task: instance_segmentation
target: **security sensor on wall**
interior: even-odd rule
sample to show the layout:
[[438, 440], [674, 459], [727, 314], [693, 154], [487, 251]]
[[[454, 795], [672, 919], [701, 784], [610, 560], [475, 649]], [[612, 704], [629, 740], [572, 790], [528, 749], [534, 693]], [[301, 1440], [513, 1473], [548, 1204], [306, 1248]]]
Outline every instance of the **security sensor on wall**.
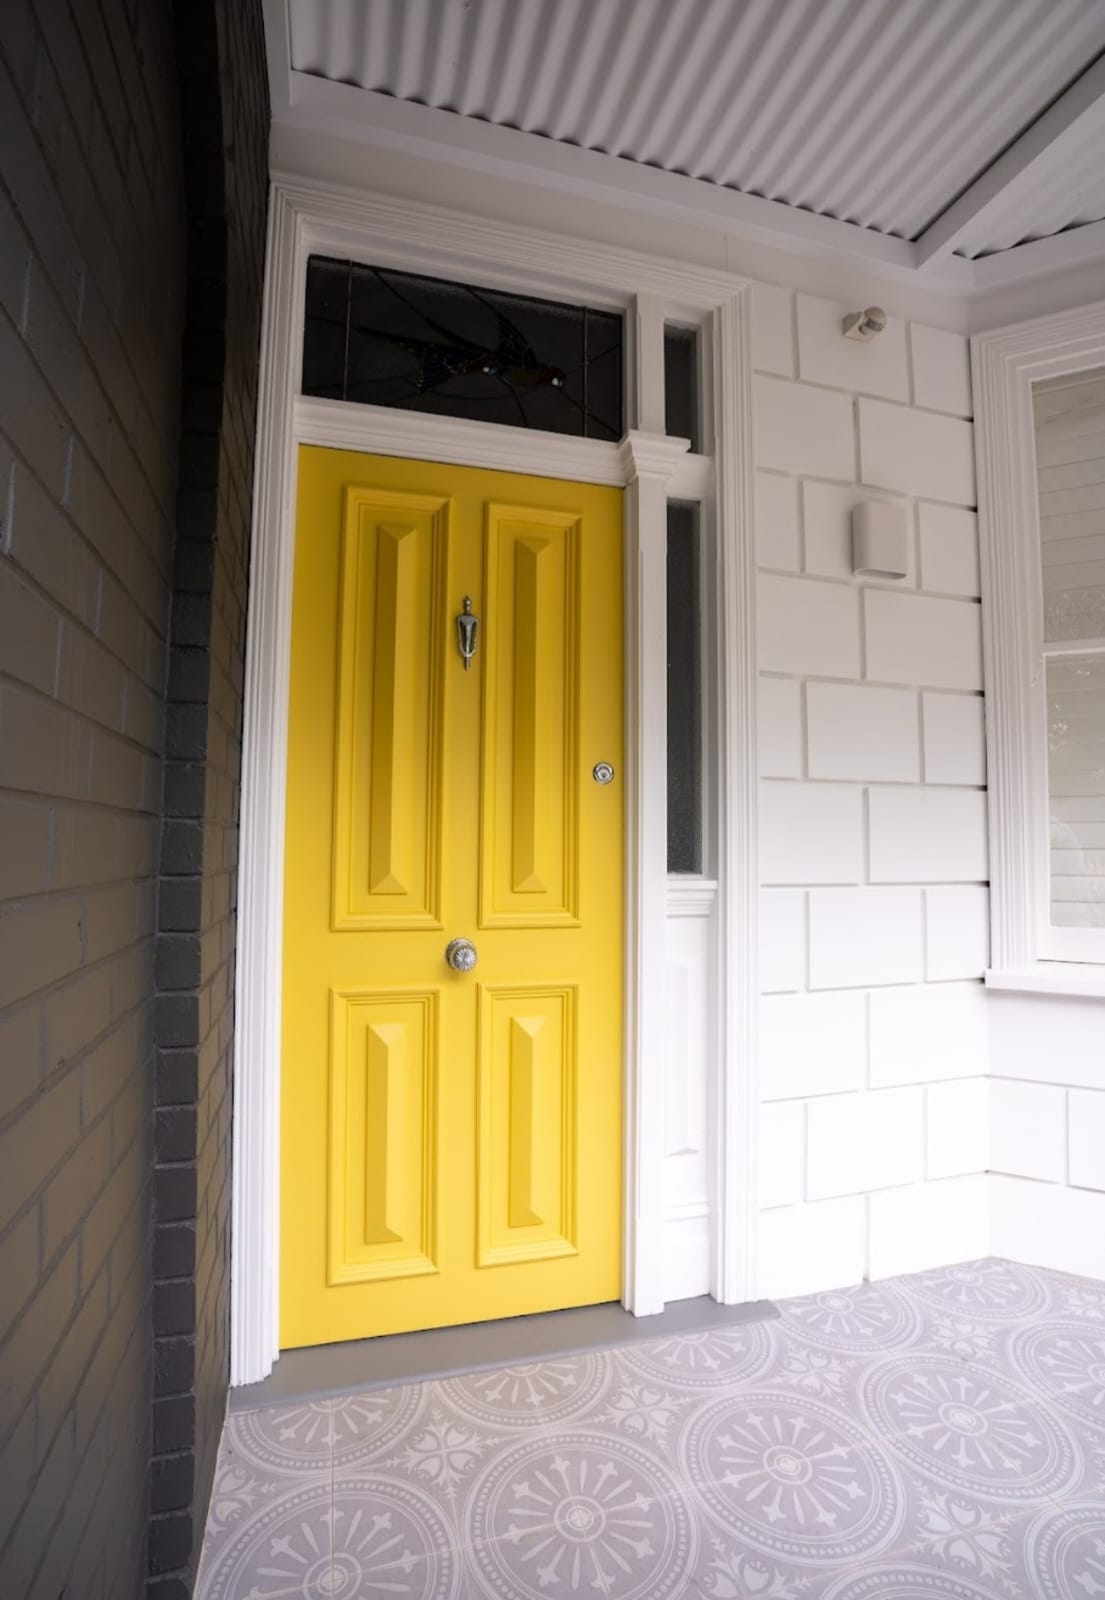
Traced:
[[887, 313], [879, 306], [870, 306], [861, 311], [850, 314], [843, 319], [842, 328], [845, 336], [862, 342], [868, 342], [885, 330], [888, 320]]
[[851, 512], [853, 569], [856, 576], [880, 580], [900, 580], [908, 577], [909, 559], [909, 523], [906, 508], [898, 503], [883, 501], [869, 501], [856, 504]]

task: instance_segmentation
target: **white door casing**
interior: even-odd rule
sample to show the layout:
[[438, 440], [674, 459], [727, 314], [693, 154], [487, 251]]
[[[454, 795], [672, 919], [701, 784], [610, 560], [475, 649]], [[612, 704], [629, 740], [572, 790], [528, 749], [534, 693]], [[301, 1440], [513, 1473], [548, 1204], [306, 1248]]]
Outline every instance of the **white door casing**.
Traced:
[[[279, 1168], [284, 807], [297, 452], [306, 443], [622, 486], [626, 491], [626, 1014], [623, 1304], [640, 1316], [661, 1310], [665, 1299], [664, 1108], [667, 1095], [664, 1003], [667, 900], [666, 736], [666, 510], [668, 498], [698, 501], [713, 521], [715, 562], [708, 588], [716, 613], [714, 761], [717, 827], [717, 927], [711, 976], [716, 1021], [710, 1089], [710, 1289], [716, 1299], [734, 1304], [755, 1294], [757, 1089], [755, 1067], [756, 913], [754, 577], [748, 285], [742, 278], [415, 204], [273, 176], [263, 323], [245, 688], [235, 1056], [230, 1380], [235, 1386], [263, 1379], [278, 1355]], [[302, 397], [299, 392], [306, 265], [314, 253], [626, 311], [631, 353], [627, 377], [629, 432], [620, 444]], [[700, 325], [711, 452], [698, 456], [663, 433], [663, 335], [668, 321]]]

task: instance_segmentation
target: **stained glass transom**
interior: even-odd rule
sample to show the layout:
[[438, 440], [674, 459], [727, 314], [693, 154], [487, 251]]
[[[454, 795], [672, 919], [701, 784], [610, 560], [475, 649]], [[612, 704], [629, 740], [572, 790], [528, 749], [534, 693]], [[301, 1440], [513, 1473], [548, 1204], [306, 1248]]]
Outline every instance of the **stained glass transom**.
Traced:
[[313, 256], [308, 263], [302, 385], [303, 394], [616, 441], [623, 435], [623, 317], [618, 313], [526, 297], [352, 262]]

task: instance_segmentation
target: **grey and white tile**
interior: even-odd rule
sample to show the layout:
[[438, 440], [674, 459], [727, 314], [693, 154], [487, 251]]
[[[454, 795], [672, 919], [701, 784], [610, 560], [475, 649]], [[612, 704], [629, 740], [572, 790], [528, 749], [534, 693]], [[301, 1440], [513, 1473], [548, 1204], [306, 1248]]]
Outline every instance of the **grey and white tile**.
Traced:
[[321, 1401], [233, 1414], [222, 1441], [197, 1600], [376, 1600], [584, 1600], [960, 1600], [1105, 1600], [1105, 1285], [994, 1259], [787, 1302], [774, 1322], [703, 1329], [601, 1350]]

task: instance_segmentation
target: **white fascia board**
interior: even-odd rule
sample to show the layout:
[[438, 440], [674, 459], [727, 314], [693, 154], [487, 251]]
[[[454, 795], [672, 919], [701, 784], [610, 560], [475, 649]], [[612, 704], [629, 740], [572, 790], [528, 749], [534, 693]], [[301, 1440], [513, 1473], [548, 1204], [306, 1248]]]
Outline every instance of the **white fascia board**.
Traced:
[[1080, 124], [1098, 112], [1105, 95], [1105, 56], [1096, 61], [994, 162], [922, 233], [916, 242], [916, 264], [927, 271], [941, 269], [969, 232], [974, 234], [992, 213], [1007, 210], [1018, 189], [1034, 179], [1040, 163], [1062, 157], [1062, 142], [1081, 132]]
[[976, 261], [979, 285], [969, 304], [969, 331], [974, 334], [1073, 310], [1100, 301], [1105, 284], [1105, 222], [1089, 224]]
[[983, 292], [1061, 270], [1098, 263], [1105, 283], [1105, 220], [1069, 228], [1060, 233], [1026, 243], [974, 260], [977, 290]]
[[[917, 249], [912, 243], [794, 207], [616, 157], [307, 74], [291, 72], [291, 109], [280, 120], [287, 126], [328, 133], [372, 147], [399, 151], [426, 159], [628, 208], [673, 222], [722, 233], [805, 256], [851, 262], [884, 279], [910, 284], [917, 282]], [[929, 285], [967, 294], [975, 283], [972, 263], [952, 256], [927, 278]]]

